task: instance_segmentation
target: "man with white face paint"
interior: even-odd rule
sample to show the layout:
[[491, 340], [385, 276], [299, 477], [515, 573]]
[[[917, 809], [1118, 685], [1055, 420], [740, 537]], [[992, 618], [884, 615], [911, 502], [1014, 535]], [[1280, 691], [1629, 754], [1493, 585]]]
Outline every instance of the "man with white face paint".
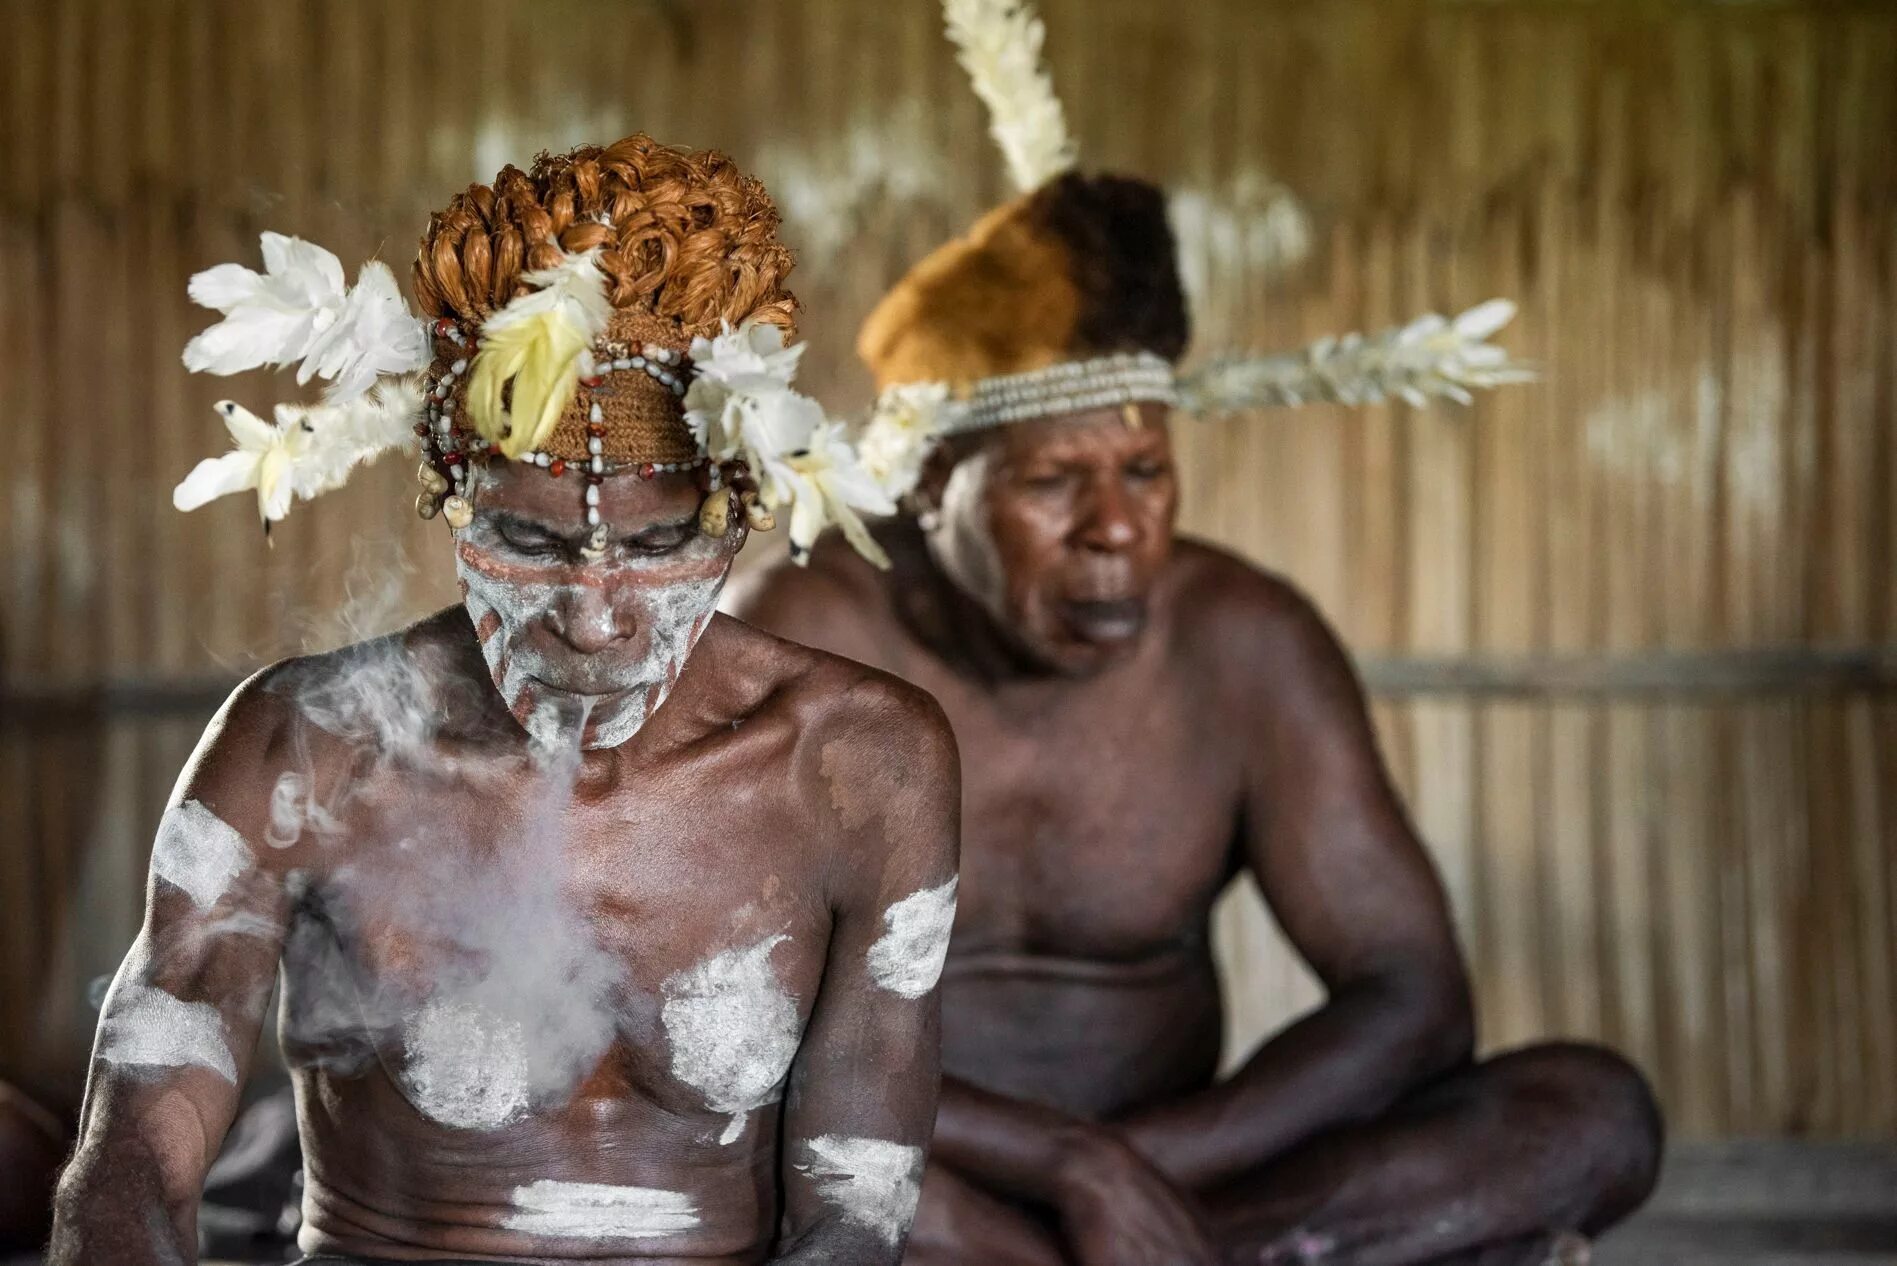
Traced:
[[[266, 238], [267, 275], [227, 266], [194, 278], [193, 295], [228, 313], [186, 356], [220, 372], [294, 360], [339, 384], [335, 402], [279, 411], [276, 426], [221, 405], [239, 451], [204, 465], [178, 491], [180, 505], [255, 486], [266, 522], [413, 430], [422, 440], [420, 513], [447, 520], [465, 603], [386, 638], [268, 668], [236, 690], [182, 776], [154, 847], [146, 923], [104, 1004], [77, 1152], [61, 1183], [51, 1259], [62, 1266], [193, 1260], [198, 1192], [236, 1106], [280, 965], [283, 1045], [296, 1089], [306, 1178], [300, 1246], [314, 1262], [895, 1262], [915, 1208], [938, 1081], [936, 980], [954, 904], [958, 775], [947, 724], [920, 690], [713, 613], [719, 590], [748, 531], [788, 512], [796, 542], [882, 501], [814, 405], [790, 390], [788, 266], [767, 194], [718, 154], [672, 150], [641, 136], [503, 172], [432, 218], [415, 273], [424, 326], [372, 268], [346, 293], [333, 257], [292, 239]], [[362, 367], [421, 374], [350, 397], [342, 385]]]

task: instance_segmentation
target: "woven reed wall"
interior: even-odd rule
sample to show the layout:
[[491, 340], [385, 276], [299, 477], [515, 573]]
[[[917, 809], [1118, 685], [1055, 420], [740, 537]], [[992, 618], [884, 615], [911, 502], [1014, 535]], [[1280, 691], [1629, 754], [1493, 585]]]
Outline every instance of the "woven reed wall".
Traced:
[[[1617, 1042], [1652, 1071], [1682, 1132], [1897, 1136], [1897, 639], [1894, 399], [1897, 395], [1897, 19], [1878, 5], [1389, 4], [1045, 0], [1054, 72], [1089, 161], [1158, 178], [1175, 192], [1201, 351], [1304, 339], [1508, 293], [1524, 303], [1507, 343], [1545, 368], [1545, 382], [1462, 409], [1314, 409], [1179, 428], [1187, 527], [1293, 574], [1365, 658], [1388, 755], [1446, 872], [1478, 976], [1486, 1045], [1563, 1032]], [[85, 984], [113, 967], [135, 924], [150, 827], [220, 685], [262, 659], [385, 627], [449, 598], [443, 534], [404, 512], [409, 472], [396, 463], [289, 521], [268, 549], [237, 498], [188, 517], [169, 510], [169, 487], [225, 439], [208, 405], [227, 393], [261, 408], [279, 382], [188, 380], [176, 352], [206, 316], [185, 304], [184, 278], [214, 261], [251, 258], [264, 227], [405, 265], [429, 208], [502, 162], [643, 127], [670, 141], [726, 147], [773, 184], [801, 251], [808, 380], [842, 408], [867, 387], [847, 352], [857, 319], [904, 265], [1003, 194], [1002, 174], [928, 0], [465, 0], [454, 7], [379, 0], [3, 0], [0, 55], [0, 531], [0, 1070], [59, 1098], [74, 1094], [90, 1021]], [[1315, 996], [1252, 906], [1223, 919], [1240, 1046]]]

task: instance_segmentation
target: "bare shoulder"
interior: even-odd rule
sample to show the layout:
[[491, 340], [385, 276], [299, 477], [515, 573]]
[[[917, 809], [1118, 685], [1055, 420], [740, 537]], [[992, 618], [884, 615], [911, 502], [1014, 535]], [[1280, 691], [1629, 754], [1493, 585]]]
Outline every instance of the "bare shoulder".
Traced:
[[[938, 702], [926, 691], [863, 663], [792, 641], [728, 616], [715, 624], [721, 640], [720, 660], [747, 665], [750, 718], [786, 746], [792, 782], [806, 794], [817, 817], [837, 819], [843, 839], [856, 838], [871, 817], [890, 828], [904, 822], [953, 822], [960, 809], [959, 761], [951, 727]], [[923, 842], [901, 846], [934, 847]]]
[[1184, 649], [1204, 655], [1227, 671], [1254, 672], [1263, 669], [1305, 667], [1343, 656], [1342, 646], [1325, 618], [1308, 596], [1285, 576], [1254, 565], [1226, 551], [1202, 542], [1182, 539], [1176, 544], [1170, 580], [1174, 630]]
[[883, 572], [856, 553], [832, 530], [820, 538], [803, 566], [784, 558], [733, 581], [724, 608], [741, 620], [795, 641], [822, 646], [857, 658], [872, 659], [877, 641], [895, 625], [894, 594], [912, 551], [902, 524], [878, 524], [874, 533], [896, 561], [893, 571]]

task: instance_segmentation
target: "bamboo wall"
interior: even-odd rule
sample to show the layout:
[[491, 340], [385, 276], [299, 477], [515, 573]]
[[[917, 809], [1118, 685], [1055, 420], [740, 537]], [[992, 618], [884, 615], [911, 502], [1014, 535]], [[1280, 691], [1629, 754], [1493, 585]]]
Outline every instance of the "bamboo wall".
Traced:
[[[1188, 527], [1298, 578], [1363, 657], [1388, 755], [1443, 866], [1479, 980], [1485, 1045], [1570, 1033], [1618, 1043], [1652, 1072], [1683, 1134], [1897, 1135], [1897, 642], [1894, 405], [1897, 388], [1897, 18], [1882, 5], [1569, 4], [1044, 0], [1055, 77], [1090, 162], [1158, 178], [1174, 191], [1201, 352], [1304, 339], [1506, 294], [1524, 305], [1505, 342], [1544, 367], [1544, 381], [1465, 409], [1319, 408], [1178, 428]], [[189, 380], [176, 354], [208, 317], [183, 299], [191, 271], [253, 254], [265, 227], [404, 266], [429, 209], [505, 161], [642, 127], [670, 141], [728, 148], [773, 185], [801, 251], [808, 380], [841, 406], [861, 402], [867, 383], [847, 354], [856, 321], [903, 266], [1005, 192], [980, 112], [940, 38], [932, 0], [465, 0], [451, 7], [394, 0], [0, 0], [0, 398], [9, 437], [0, 477], [0, 1072], [67, 1099], [90, 1026], [85, 984], [113, 967], [136, 922], [149, 829], [221, 685], [260, 660], [387, 626], [449, 598], [443, 534], [406, 514], [400, 462], [288, 520], [267, 550], [240, 499], [177, 516], [169, 488], [225, 439], [208, 405], [227, 394], [261, 409], [283, 382]], [[1238, 903], [1223, 922], [1240, 1046], [1315, 996], [1256, 911]]]

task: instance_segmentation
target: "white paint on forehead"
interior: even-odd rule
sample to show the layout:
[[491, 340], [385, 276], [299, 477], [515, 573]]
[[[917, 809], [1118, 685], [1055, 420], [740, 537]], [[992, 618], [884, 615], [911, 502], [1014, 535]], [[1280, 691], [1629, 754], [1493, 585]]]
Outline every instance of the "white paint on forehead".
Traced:
[[593, 1240], [651, 1238], [685, 1231], [700, 1225], [697, 1210], [686, 1194], [662, 1189], [542, 1180], [515, 1189], [512, 1199], [516, 1209], [502, 1220], [505, 1227], [543, 1237]]
[[957, 879], [951, 878], [947, 883], [931, 889], [921, 890], [891, 905], [884, 913], [885, 932], [868, 950], [868, 967], [873, 980], [881, 987], [911, 1000], [923, 997], [937, 984], [945, 963], [956, 906]]
[[524, 1117], [529, 1105], [529, 1069], [524, 1031], [518, 1019], [496, 1015], [472, 1003], [433, 999], [406, 1025], [407, 1062], [401, 1074], [402, 1085], [414, 1106], [431, 1119], [454, 1128], [492, 1130]]
[[98, 1034], [97, 1056], [109, 1063], [128, 1066], [201, 1067], [216, 1073], [234, 1086], [237, 1072], [219, 1011], [209, 1003], [184, 1001], [162, 990], [124, 980], [113, 988], [107, 999]]
[[746, 1113], [775, 1100], [801, 1040], [801, 1022], [795, 1002], [781, 986], [769, 960], [774, 946], [790, 938], [779, 933], [746, 948], [724, 951], [665, 980], [662, 1019], [671, 1048], [673, 1076], [702, 1092], [712, 1110], [734, 1117], [718, 1141], [732, 1143], [741, 1135]]
[[892, 1248], [900, 1241], [913, 1220], [920, 1192], [923, 1157], [922, 1148], [878, 1139], [824, 1134], [808, 1142], [809, 1160], [798, 1166], [815, 1181], [822, 1197], [840, 1212], [846, 1222], [869, 1229]]
[[168, 809], [161, 819], [152, 854], [152, 871], [159, 879], [188, 893], [197, 907], [208, 910], [224, 896], [233, 882], [249, 868], [252, 860], [251, 850], [239, 833], [198, 800], [186, 800]]

